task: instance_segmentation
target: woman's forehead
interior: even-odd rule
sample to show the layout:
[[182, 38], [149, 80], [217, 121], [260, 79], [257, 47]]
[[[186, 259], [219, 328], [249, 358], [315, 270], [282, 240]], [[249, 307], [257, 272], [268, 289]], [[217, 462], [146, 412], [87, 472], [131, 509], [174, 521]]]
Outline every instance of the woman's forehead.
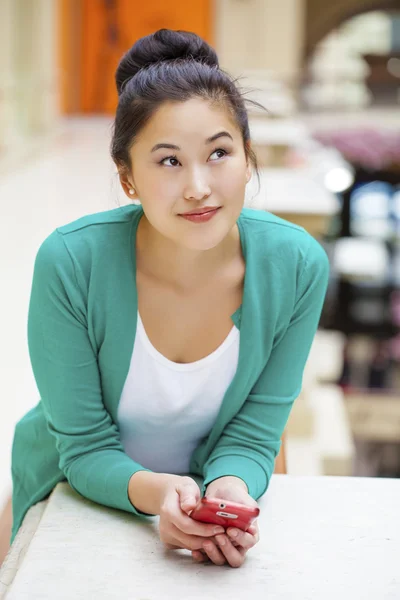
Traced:
[[223, 106], [200, 99], [192, 99], [185, 102], [164, 102], [152, 116], [140, 134], [138, 138], [151, 144], [151, 140], [159, 141], [160, 136], [166, 139], [161, 140], [167, 142], [179, 137], [186, 138], [193, 137], [205, 140], [221, 130], [227, 130], [233, 138], [240, 137], [240, 132], [230, 112]]

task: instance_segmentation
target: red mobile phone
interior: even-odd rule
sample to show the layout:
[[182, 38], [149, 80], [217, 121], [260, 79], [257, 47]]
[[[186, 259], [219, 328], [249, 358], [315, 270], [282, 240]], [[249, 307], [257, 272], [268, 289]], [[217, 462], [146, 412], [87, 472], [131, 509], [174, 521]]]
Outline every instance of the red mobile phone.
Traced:
[[259, 516], [260, 510], [258, 507], [251, 507], [241, 504], [217, 498], [203, 497], [190, 516], [195, 520], [208, 523], [219, 525], [225, 528], [231, 527], [235, 527], [244, 531], [247, 531], [255, 519]]

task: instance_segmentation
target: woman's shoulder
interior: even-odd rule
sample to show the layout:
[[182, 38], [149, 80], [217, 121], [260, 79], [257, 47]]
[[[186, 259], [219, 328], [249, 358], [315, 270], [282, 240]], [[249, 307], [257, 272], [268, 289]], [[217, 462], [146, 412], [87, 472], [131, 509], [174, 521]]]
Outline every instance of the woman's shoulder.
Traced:
[[259, 240], [263, 238], [266, 239], [305, 239], [309, 235], [304, 228], [277, 216], [267, 211], [245, 207], [240, 216], [240, 220], [250, 232], [251, 234], [256, 235]]
[[249, 208], [244, 208], [240, 216], [239, 221], [245, 230], [246, 243], [252, 248], [257, 249], [261, 252], [265, 249], [270, 256], [272, 250], [276, 250], [280, 252], [285, 249], [293, 248], [293, 246], [308, 247], [312, 237], [304, 228], [266, 211]]
[[270, 262], [276, 260], [281, 266], [290, 265], [294, 268], [300, 264], [320, 264], [326, 270], [329, 266], [327, 254], [321, 244], [309, 233], [302, 227], [266, 211], [244, 208], [240, 216], [240, 221], [245, 232], [246, 255]]
[[124, 236], [119, 228], [114, 227], [119, 225], [130, 227], [134, 217], [139, 211], [138, 207], [134, 205], [129, 205], [110, 210], [86, 215], [58, 227], [49, 234], [40, 245], [36, 257], [36, 266], [40, 265], [54, 270], [77, 262], [84, 271], [90, 270], [94, 262], [104, 264], [101, 259], [110, 254], [116, 254], [113, 245], [121, 245], [124, 238], [129, 236]]
[[134, 214], [140, 210], [138, 206], [130, 204], [131, 205], [121, 206], [110, 210], [98, 212], [86, 215], [56, 228], [60, 234], [65, 235], [88, 229], [92, 229], [102, 225], [111, 225], [121, 223], [126, 223], [131, 221]]

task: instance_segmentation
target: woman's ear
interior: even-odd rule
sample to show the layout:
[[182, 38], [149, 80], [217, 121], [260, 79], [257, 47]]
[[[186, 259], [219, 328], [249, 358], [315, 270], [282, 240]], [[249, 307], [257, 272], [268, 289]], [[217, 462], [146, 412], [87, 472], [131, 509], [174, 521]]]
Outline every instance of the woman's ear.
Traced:
[[138, 195], [133, 180], [128, 172], [122, 169], [118, 169], [118, 173], [122, 189], [129, 199], [133, 200], [134, 199], [138, 199]]

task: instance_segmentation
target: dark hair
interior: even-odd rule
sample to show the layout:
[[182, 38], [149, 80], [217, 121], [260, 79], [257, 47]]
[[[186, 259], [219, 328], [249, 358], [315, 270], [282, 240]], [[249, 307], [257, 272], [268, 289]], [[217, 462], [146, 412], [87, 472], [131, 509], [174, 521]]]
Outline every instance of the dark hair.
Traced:
[[[119, 100], [114, 123], [111, 147], [111, 154], [116, 165], [131, 169], [129, 151], [140, 131], [164, 101], [184, 102], [192, 98], [197, 97], [225, 105], [241, 130], [246, 157], [250, 160], [258, 175], [257, 159], [254, 151], [248, 144], [250, 137], [248, 118], [245, 101], [234, 80], [220, 68], [216, 52], [210, 45], [197, 35], [191, 32], [160, 29], [154, 33], [139, 39], [121, 59], [117, 68], [115, 77]], [[258, 106], [254, 101], [246, 100]]]

